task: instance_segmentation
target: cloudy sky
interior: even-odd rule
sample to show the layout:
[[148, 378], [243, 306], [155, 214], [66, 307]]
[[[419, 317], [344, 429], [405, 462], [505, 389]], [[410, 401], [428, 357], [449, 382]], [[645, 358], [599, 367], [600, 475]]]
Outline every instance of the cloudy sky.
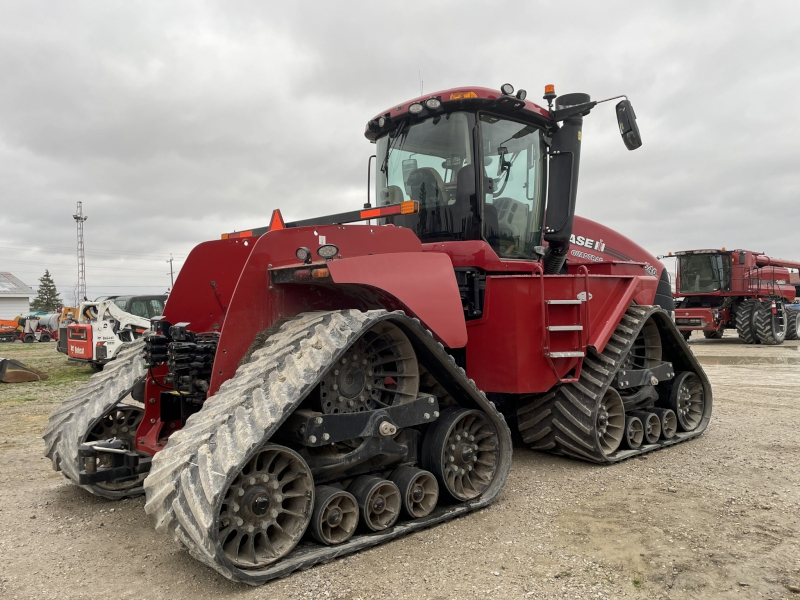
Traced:
[[585, 91], [597, 99], [625, 93], [633, 100], [645, 144], [629, 153], [619, 138], [611, 102], [585, 120], [578, 212], [623, 232], [656, 254], [693, 247], [743, 247], [800, 261], [800, 119], [796, 105], [800, 91], [800, 5], [796, 1], [550, 2], [515, 0], [494, 3], [447, 0], [391, 3], [365, 2], [188, 1], [152, 2], [3, 0], [0, 13], [0, 271], [10, 271], [32, 285], [47, 267], [67, 301], [77, 280], [74, 211], [79, 200], [89, 218], [85, 230], [89, 295], [165, 290], [169, 283], [167, 258], [174, 256], [176, 271], [192, 247], [225, 231], [265, 225], [276, 206], [290, 219], [359, 208], [365, 198], [367, 160], [373, 148], [362, 135], [366, 121], [381, 110], [418, 95], [421, 77], [426, 92], [464, 85], [496, 87], [507, 81], [538, 99], [545, 83], [554, 83], [558, 92]]

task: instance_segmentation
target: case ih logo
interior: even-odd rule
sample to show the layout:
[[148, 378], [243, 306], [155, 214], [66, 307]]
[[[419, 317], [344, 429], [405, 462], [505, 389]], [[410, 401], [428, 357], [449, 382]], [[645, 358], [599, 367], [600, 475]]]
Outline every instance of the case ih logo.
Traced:
[[78, 355], [84, 355], [85, 353], [85, 349], [77, 346], [71, 345], [70, 346], [70, 353]]
[[570, 237], [570, 243], [576, 245], [595, 250], [602, 252], [605, 250], [605, 243], [601, 240], [595, 240], [581, 236], [575, 236], [573, 233]]

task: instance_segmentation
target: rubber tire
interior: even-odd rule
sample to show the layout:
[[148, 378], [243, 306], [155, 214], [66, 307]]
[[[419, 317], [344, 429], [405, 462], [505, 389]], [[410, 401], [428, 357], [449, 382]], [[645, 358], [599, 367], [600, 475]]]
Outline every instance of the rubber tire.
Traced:
[[784, 325], [783, 330], [779, 330], [779, 325], [777, 315], [772, 313], [771, 301], [767, 300], [759, 303], [755, 310], [754, 319], [755, 333], [760, 342], [765, 345], [779, 345], [784, 342], [786, 335], [786, 321], [784, 316]]
[[737, 307], [735, 314], [736, 329], [741, 342], [747, 344], [754, 344], [759, 343], [758, 337], [756, 336], [754, 324], [754, 314], [757, 304], [755, 300], [746, 300]]
[[706, 339], [721, 339], [724, 334], [724, 329], [713, 331], [703, 331], [703, 334]]
[[35, 339], [35, 335], [30, 333], [24, 335], [23, 340], [22, 338], [23, 343], [32, 343], [36, 341]]
[[51, 340], [50, 336], [47, 334], [42, 334], [39, 341], [42, 342], [47, 343], [45, 342], [50, 342]]
[[786, 312], [787, 330], [785, 339], [790, 340], [799, 340], [800, 338], [800, 315], [800, 311], [786, 307]]

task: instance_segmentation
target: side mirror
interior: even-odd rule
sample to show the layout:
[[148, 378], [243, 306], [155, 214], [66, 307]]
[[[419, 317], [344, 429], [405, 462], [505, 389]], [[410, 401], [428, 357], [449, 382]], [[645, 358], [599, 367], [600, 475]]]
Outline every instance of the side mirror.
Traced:
[[638, 148], [643, 144], [636, 120], [636, 116], [630, 101], [626, 99], [619, 102], [616, 106], [616, 111], [620, 132], [624, 143], [628, 150], [633, 150]]

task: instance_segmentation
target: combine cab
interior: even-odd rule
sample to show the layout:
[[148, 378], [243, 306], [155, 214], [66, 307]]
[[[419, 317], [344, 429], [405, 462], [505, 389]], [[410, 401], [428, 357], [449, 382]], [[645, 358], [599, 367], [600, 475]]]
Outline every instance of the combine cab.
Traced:
[[[169, 534], [200, 560], [232, 580], [257, 583], [366, 548], [479, 509], [497, 499], [509, 472], [513, 447], [507, 419], [533, 448], [606, 465], [701, 435], [711, 417], [710, 383], [670, 319], [671, 299], [659, 286], [661, 266], [623, 237], [588, 221], [573, 230], [583, 118], [598, 104], [583, 94], [545, 95], [550, 109], [537, 106], [505, 84], [501, 91], [479, 88], [451, 89], [396, 105], [369, 121], [365, 136], [376, 145], [374, 200], [361, 210], [289, 223], [275, 210], [269, 226], [229, 234], [196, 247], [187, 259], [161, 319], [154, 322], [150, 334], [123, 348], [116, 360], [52, 414], [45, 436], [47, 457], [71, 480], [103, 498], [121, 498], [146, 493], [145, 509], [158, 530]], [[632, 107], [626, 99], [617, 105], [618, 125], [629, 150], [641, 145]]]
[[800, 287], [800, 278], [788, 269], [800, 269], [800, 262], [767, 257], [762, 253], [743, 250], [723, 250], [698, 250], [677, 252], [677, 278], [676, 295], [682, 298], [677, 307], [675, 322], [686, 340], [693, 331], [702, 331], [706, 338], [717, 339], [722, 337], [725, 329], [735, 329], [743, 343], [775, 345], [783, 343], [785, 339], [800, 340], [800, 322], [798, 308], [791, 304], [796, 301]]

